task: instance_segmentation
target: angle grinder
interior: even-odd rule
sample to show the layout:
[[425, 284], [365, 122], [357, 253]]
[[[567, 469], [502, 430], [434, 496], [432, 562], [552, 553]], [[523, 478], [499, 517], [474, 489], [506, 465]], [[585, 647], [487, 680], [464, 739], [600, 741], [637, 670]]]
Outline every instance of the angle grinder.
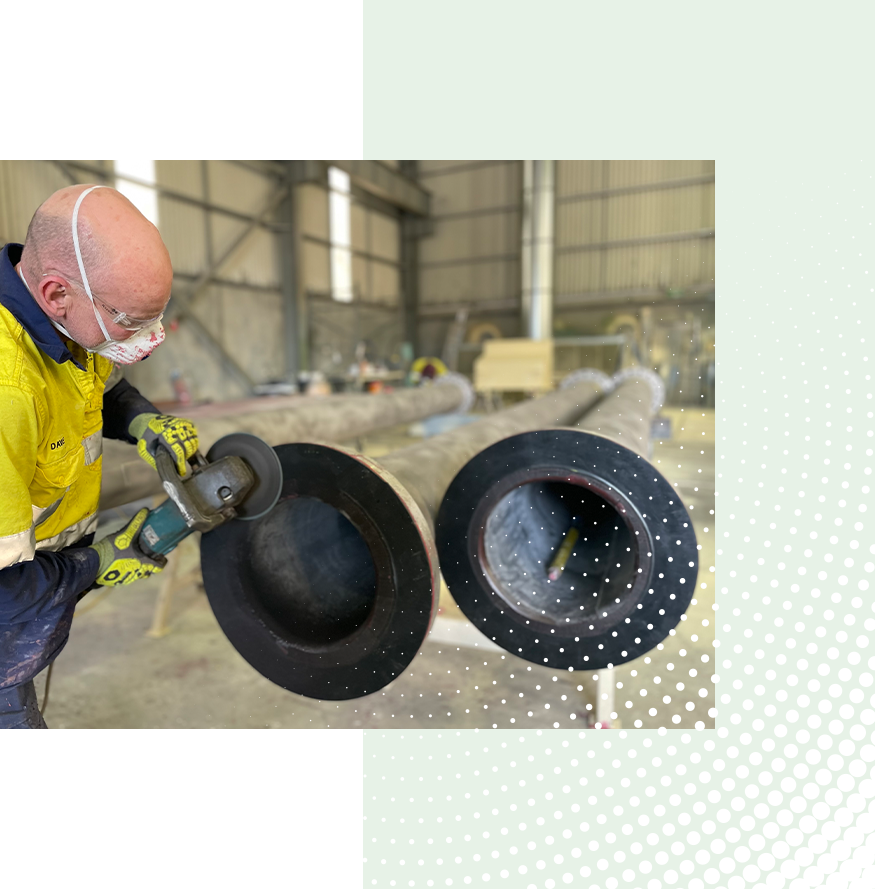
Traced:
[[149, 556], [168, 554], [186, 537], [195, 531], [206, 533], [232, 519], [255, 520], [267, 514], [279, 499], [283, 483], [281, 463], [274, 449], [258, 437], [247, 433], [232, 433], [215, 442], [205, 457], [198, 450], [189, 461], [189, 471], [183, 476], [179, 475], [175, 460], [168, 450], [159, 446], [154, 453], [156, 467], [169, 498], [149, 513], [137, 539], [137, 545]]

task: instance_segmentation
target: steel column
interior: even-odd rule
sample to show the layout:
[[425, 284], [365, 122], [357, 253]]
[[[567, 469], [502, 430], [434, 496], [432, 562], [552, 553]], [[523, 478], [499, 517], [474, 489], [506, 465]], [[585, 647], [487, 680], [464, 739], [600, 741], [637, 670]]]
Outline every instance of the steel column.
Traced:
[[400, 223], [401, 245], [402, 328], [405, 341], [411, 344], [414, 356], [419, 353], [418, 317], [419, 301], [419, 228], [416, 218], [408, 214], [403, 214]]
[[[284, 230], [277, 234], [278, 249], [281, 259], [281, 273], [285, 340], [286, 380], [290, 383], [296, 383], [300, 366], [298, 342], [299, 337], [296, 232], [296, 201], [293, 189], [289, 188], [287, 196], [280, 208], [280, 214], [284, 224]], [[289, 181], [293, 172], [289, 161]]]
[[529, 338], [536, 340], [551, 339], [553, 326], [553, 260], [554, 238], [554, 160], [524, 161], [522, 236], [521, 266], [522, 270], [522, 300], [524, 328]]

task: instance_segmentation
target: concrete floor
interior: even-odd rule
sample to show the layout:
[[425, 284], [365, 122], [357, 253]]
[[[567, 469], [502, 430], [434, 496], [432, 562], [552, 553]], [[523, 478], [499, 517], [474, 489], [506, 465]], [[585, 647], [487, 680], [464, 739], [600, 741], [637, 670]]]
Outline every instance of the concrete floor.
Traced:
[[[382, 692], [350, 702], [321, 702], [293, 695], [265, 680], [237, 654], [218, 627], [202, 589], [193, 581], [175, 591], [169, 616], [169, 632], [159, 638], [148, 637], [161, 581], [160, 575], [127, 588], [91, 593], [80, 604], [68, 645], [55, 664], [45, 718], [51, 728], [273, 728], [472, 727], [583, 728], [592, 714], [598, 686], [595, 674], [558, 672], [517, 659], [496, 647], [469, 624], [444, 588], [436, 627], [406, 672]], [[654, 443], [654, 462], [678, 489], [691, 514], [701, 548], [697, 594], [684, 619], [658, 650], [614, 670], [616, 727], [713, 728], [714, 598], [714, 454], [713, 411], [693, 414], [671, 411], [673, 438]], [[404, 428], [370, 436], [360, 444], [375, 457], [411, 441]], [[181, 551], [181, 568], [198, 568], [198, 549], [191, 538]], [[41, 700], [44, 674], [36, 681]], [[106, 523], [100, 535], [114, 527]]]

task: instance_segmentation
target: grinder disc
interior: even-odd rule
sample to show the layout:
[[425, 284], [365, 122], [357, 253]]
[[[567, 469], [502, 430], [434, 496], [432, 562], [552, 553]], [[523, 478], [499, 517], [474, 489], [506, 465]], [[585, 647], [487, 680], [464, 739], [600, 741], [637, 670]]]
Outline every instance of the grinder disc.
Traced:
[[237, 456], [243, 459], [253, 471], [256, 480], [254, 485], [242, 502], [235, 507], [238, 519], [249, 520], [257, 519], [268, 513], [277, 502], [282, 491], [283, 479], [282, 467], [278, 456], [273, 448], [257, 436], [247, 433], [239, 432], [227, 435], [215, 442], [206, 455], [207, 460], [211, 462], [229, 456]]

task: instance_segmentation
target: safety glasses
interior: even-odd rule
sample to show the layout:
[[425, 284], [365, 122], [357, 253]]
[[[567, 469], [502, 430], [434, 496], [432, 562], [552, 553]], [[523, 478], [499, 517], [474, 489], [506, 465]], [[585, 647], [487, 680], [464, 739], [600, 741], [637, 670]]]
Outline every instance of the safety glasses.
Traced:
[[[133, 332], [140, 330], [163, 319], [163, 312], [153, 318], [138, 318], [116, 309], [92, 293], [94, 303], [102, 308], [113, 323], [126, 330]], [[42, 278], [55, 274], [66, 282], [75, 284], [77, 290], [81, 290], [84, 297], [89, 298], [82, 282], [54, 270], [43, 273]]]
[[131, 316], [124, 312], [120, 312], [96, 296], [93, 296], [94, 302], [106, 311], [112, 322], [126, 330], [135, 331], [142, 329], [162, 319], [164, 312], [152, 318], [144, 319]]

